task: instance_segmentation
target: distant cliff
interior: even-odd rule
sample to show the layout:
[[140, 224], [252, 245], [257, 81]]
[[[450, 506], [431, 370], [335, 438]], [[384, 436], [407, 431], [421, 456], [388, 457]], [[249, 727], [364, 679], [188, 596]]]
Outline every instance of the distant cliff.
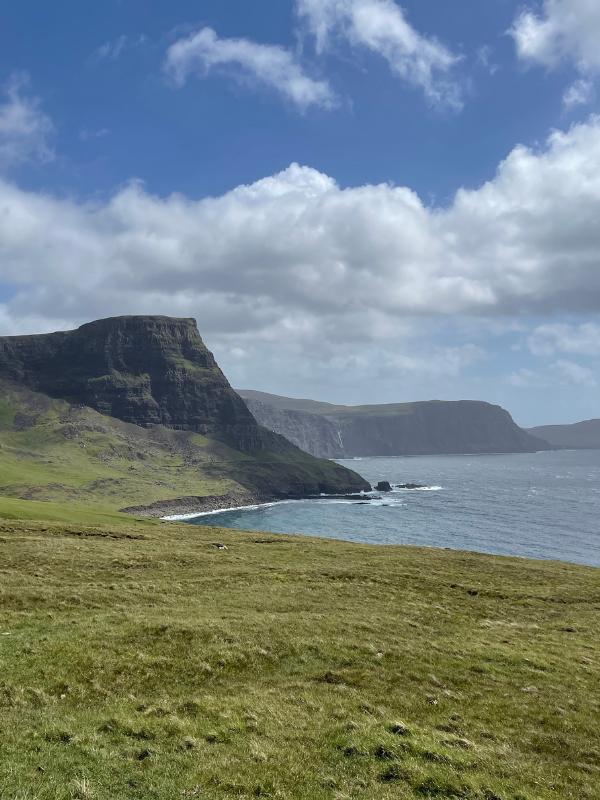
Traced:
[[259, 423], [270, 430], [281, 434], [298, 447], [307, 452], [322, 458], [344, 458], [346, 454], [340, 437], [340, 433], [337, 425], [326, 417], [301, 411], [276, 407], [260, 400], [246, 399], [247, 406]]
[[532, 452], [550, 448], [546, 442], [519, 428], [512, 419], [509, 413], [500, 407], [479, 401], [435, 401], [369, 406], [339, 406], [307, 400], [299, 400], [246, 390], [239, 391], [256, 418], [260, 423], [285, 436], [300, 447], [315, 455], [339, 458], [352, 457], [443, 454]]
[[0, 378], [42, 394], [94, 409], [107, 416], [142, 427], [159, 425], [176, 430], [198, 433], [231, 447], [227, 471], [229, 478], [234, 473], [240, 483], [267, 496], [300, 496], [311, 493], [349, 491], [371, 488], [360, 476], [334, 463], [309, 458], [281, 436], [260, 426], [228, 382], [200, 337], [194, 320], [154, 316], [125, 316], [91, 322], [73, 331], [28, 336], [0, 337]]
[[549, 442], [553, 447], [571, 449], [600, 449], [600, 419], [593, 419], [569, 425], [557, 425], [541, 426], [529, 429], [528, 432]]

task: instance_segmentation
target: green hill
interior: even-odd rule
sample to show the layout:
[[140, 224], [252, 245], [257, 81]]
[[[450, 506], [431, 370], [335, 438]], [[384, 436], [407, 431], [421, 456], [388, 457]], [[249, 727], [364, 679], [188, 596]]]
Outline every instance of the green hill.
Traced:
[[[333, 462], [317, 460], [289, 445], [280, 453], [263, 450], [253, 453], [238, 451], [220, 440], [193, 432], [174, 430], [158, 425], [145, 428], [101, 414], [89, 408], [55, 399], [5, 381], [0, 381], [0, 496], [84, 506], [110, 511], [162, 502], [148, 513], [156, 514], [204, 510], [320, 491], [324, 487], [346, 486], [350, 473]], [[356, 476], [357, 487], [363, 480]]]

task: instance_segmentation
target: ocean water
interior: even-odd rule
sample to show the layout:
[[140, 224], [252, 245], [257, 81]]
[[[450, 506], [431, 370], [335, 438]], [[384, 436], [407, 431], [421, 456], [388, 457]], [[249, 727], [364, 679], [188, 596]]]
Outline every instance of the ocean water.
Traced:
[[428, 488], [420, 490], [396, 490], [377, 499], [366, 497], [361, 501], [325, 499], [290, 501], [249, 509], [206, 515], [189, 521], [194, 524], [214, 525], [251, 531], [265, 531], [311, 535], [377, 544], [402, 544], [438, 547], [565, 561], [600, 566], [600, 450], [505, 455], [369, 458], [340, 461], [374, 484], [383, 479], [393, 483], [419, 483]]

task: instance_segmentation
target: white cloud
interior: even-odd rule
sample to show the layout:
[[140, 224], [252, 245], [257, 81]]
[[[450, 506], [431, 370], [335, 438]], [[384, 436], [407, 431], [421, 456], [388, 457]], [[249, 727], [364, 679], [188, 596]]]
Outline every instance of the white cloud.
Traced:
[[594, 85], [590, 80], [582, 78], [576, 81], [567, 88], [563, 96], [563, 103], [566, 108], [571, 109], [577, 106], [590, 104], [594, 96]]
[[408, 83], [421, 89], [432, 104], [461, 108], [461, 90], [457, 83], [450, 78], [450, 73], [460, 59], [435, 38], [425, 36], [414, 29], [407, 20], [404, 11], [392, 0], [296, 0], [297, 13], [315, 39], [318, 52], [324, 52], [336, 36], [342, 37], [353, 46], [365, 48], [383, 57], [388, 63], [392, 71]]
[[53, 152], [49, 144], [49, 139], [53, 131], [53, 126], [49, 117], [41, 109], [39, 99], [27, 94], [28, 78], [23, 74], [13, 74], [0, 93], [0, 167], [9, 168], [27, 161], [47, 162], [53, 158]]
[[335, 101], [333, 92], [327, 81], [313, 79], [307, 74], [294, 54], [282, 46], [261, 44], [242, 38], [219, 38], [213, 29], [206, 27], [185, 38], [177, 40], [168, 49], [165, 66], [167, 72], [180, 87], [190, 75], [205, 76], [214, 68], [230, 68], [241, 78], [263, 85], [275, 90], [303, 111], [312, 106], [331, 107]]
[[523, 11], [517, 18], [511, 32], [516, 44], [518, 54], [521, 58], [551, 67], [563, 60], [571, 61], [583, 72], [592, 72], [600, 69], [600, 4], [595, 0], [544, 0], [540, 15], [530, 10]]
[[115, 39], [106, 42], [96, 49], [92, 55], [92, 58], [97, 61], [117, 61], [126, 50], [142, 46], [148, 41], [146, 34], [141, 34], [134, 36], [130, 36], [122, 34]]
[[569, 360], [560, 359], [540, 369], [534, 370], [524, 367], [511, 373], [508, 377], [508, 383], [518, 388], [537, 389], [547, 389], [560, 386], [592, 388], [598, 386], [596, 373], [590, 368]]
[[[411, 189], [383, 184], [341, 189], [332, 178], [310, 168], [293, 165], [283, 172], [216, 197], [193, 201], [178, 194], [163, 198], [149, 194], [140, 183], [131, 183], [106, 202], [84, 203], [20, 189], [9, 181], [0, 181], [0, 281], [14, 288], [14, 296], [0, 305], [1, 333], [53, 328], [119, 313], [158, 313], [197, 317], [201, 331], [223, 350], [239, 347], [280, 350], [300, 375], [300, 363], [318, 360], [333, 365], [358, 363], [356, 353], [368, 353], [373, 367], [390, 374], [430, 360], [433, 370], [455, 376], [480, 356], [476, 350], [430, 340], [431, 319], [462, 315], [504, 319], [525, 314], [600, 312], [600, 122], [594, 119], [552, 136], [539, 152], [518, 146], [499, 167], [495, 177], [477, 190], [461, 190], [448, 208], [428, 208]], [[591, 324], [557, 329], [539, 328], [531, 341], [554, 357], [591, 351], [597, 331]], [[258, 354], [252, 368], [263, 369]]]
[[551, 368], [557, 375], [560, 382], [569, 385], [574, 384], [578, 386], [594, 387], [597, 386], [596, 376], [593, 370], [587, 367], [574, 362], [560, 359], [554, 363]]
[[511, 385], [518, 388], [542, 388], [548, 385], [548, 380], [546, 376], [537, 371], [526, 368], [521, 368], [514, 371], [508, 376], [507, 382]]
[[107, 128], [93, 129], [83, 127], [79, 132], [79, 136], [80, 140], [86, 142], [92, 140], [103, 138], [111, 134], [111, 130]]
[[592, 322], [588, 322], [578, 325], [573, 325], [562, 323], [546, 324], [537, 327], [529, 336], [527, 342], [530, 352], [537, 356], [552, 356], [558, 353], [566, 353], [587, 356], [600, 356], [600, 325]]

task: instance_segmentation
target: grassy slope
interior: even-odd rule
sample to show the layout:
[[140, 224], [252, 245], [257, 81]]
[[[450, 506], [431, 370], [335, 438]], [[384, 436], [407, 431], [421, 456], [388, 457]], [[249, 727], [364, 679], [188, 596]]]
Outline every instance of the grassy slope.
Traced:
[[319, 470], [323, 478], [330, 478], [343, 469], [332, 462], [317, 460], [297, 449], [289, 454], [263, 453], [253, 456], [245, 455], [209, 438], [187, 432], [173, 431], [160, 427], [145, 429], [104, 416], [88, 408], [78, 407], [0, 382], [0, 496], [63, 503], [67, 501], [83, 508], [92, 506], [112, 513], [121, 508], [188, 496], [209, 495], [221, 496], [232, 492], [245, 494], [257, 487], [266, 491], [282, 475], [291, 475], [300, 480], [309, 480]]
[[[599, 661], [600, 571], [589, 568], [413, 548], [388, 548], [133, 521], [104, 523], [93, 525], [0, 521], [0, 797], [16, 800], [226, 798], [382, 798], [466, 798], [472, 800], [594, 799], [598, 797], [600, 685]], [[214, 541], [227, 543], [227, 551], [211, 546]]]
[[3, 385], [0, 403], [0, 495], [12, 497], [98, 507], [113, 511], [124, 506], [190, 495], [210, 494], [221, 495], [236, 487], [235, 482], [222, 477], [209, 477], [208, 470], [221, 458], [237, 459], [239, 454], [198, 435], [167, 431], [163, 429], [147, 430], [103, 416], [90, 409], [73, 407], [62, 401], [49, 399], [23, 389], [7, 389]]

